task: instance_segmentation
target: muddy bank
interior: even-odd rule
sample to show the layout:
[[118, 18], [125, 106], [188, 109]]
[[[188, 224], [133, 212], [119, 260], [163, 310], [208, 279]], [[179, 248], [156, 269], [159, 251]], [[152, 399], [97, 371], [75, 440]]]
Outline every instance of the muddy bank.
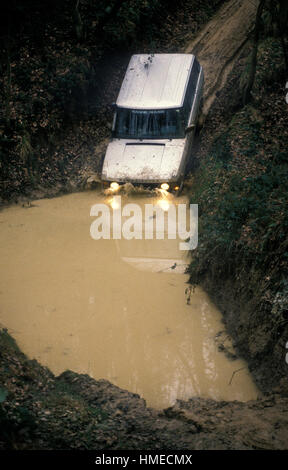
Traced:
[[193, 40], [187, 43], [183, 52], [195, 54], [200, 62], [204, 70], [205, 80], [204, 92], [203, 113], [206, 117], [219, 92], [225, 87], [227, 79], [244, 47], [250, 38], [254, 25], [254, 21], [257, 8], [257, 3], [246, 0], [233, 0], [224, 3], [218, 11]]
[[247, 292], [243, 293], [243, 287], [237, 286], [233, 280], [222, 281], [221, 285], [207, 276], [201, 283], [204, 288], [209, 294], [221, 311], [223, 315], [225, 325], [227, 330], [234, 340], [233, 344], [238, 353], [247, 361], [250, 370], [257, 385], [262, 392], [266, 393], [276, 389], [280, 392], [286, 393], [288, 389], [288, 383], [287, 379], [288, 371], [288, 365], [285, 360], [287, 350], [286, 346], [288, 335], [287, 322], [283, 319], [273, 318], [272, 314], [263, 314], [263, 310], [259, 306], [257, 297], [247, 297]]
[[[193, 176], [191, 187], [191, 197], [196, 199], [201, 208], [198, 252], [193, 254], [195, 262], [191, 267], [191, 282], [202, 286], [222, 312], [227, 330], [233, 338], [236, 350], [247, 361], [251, 372], [260, 390], [267, 393], [276, 388], [286, 394], [287, 386], [288, 366], [285, 360], [288, 335], [287, 308], [287, 263], [285, 251], [287, 251], [287, 214], [285, 210], [287, 168], [281, 152], [285, 153], [287, 146], [287, 115], [282, 90], [284, 79], [284, 63], [278, 38], [264, 36], [259, 44], [258, 65], [253, 92], [253, 101], [243, 109], [242, 101], [243, 79], [246, 75], [252, 46], [250, 41], [244, 43], [229, 68], [225, 84], [217, 93], [205, 121], [201, 136], [198, 155], [198, 170]], [[265, 60], [273, 49], [280, 51], [272, 58], [273, 67]], [[279, 200], [279, 206], [269, 204], [273, 198]], [[270, 214], [263, 223], [260, 217], [264, 214]], [[272, 176], [280, 174], [279, 185]], [[283, 207], [280, 218], [277, 208]], [[257, 203], [261, 209], [261, 214], [257, 212]]]
[[288, 421], [288, 396], [270, 395], [260, 400], [246, 403], [234, 402], [218, 402], [208, 399], [194, 398], [187, 401], [178, 401], [174, 406], [162, 411], [157, 411], [146, 407], [145, 401], [137, 395], [121, 389], [104, 380], [96, 381], [88, 376], [68, 371], [56, 377], [48, 370], [35, 361], [28, 360], [7, 333], [2, 331], [0, 335], [0, 349], [1, 353], [0, 380], [1, 405], [0, 412], [0, 449], [92, 449], [96, 450], [113, 449], [172, 449], [176, 450], [193, 449], [287, 449], [288, 445], [287, 427]]

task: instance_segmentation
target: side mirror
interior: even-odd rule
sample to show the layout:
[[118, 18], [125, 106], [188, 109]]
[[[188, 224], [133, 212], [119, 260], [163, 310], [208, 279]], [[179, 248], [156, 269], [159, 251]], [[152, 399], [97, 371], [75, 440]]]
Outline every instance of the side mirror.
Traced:
[[191, 125], [187, 127], [186, 127], [185, 131], [185, 135], [194, 130], [196, 126], [194, 125], [196, 124], [193, 124]]

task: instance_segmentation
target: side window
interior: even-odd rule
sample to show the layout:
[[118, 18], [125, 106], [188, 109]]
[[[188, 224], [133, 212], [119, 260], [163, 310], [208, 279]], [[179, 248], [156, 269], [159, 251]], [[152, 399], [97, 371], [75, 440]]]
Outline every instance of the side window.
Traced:
[[193, 101], [195, 93], [197, 83], [199, 76], [200, 69], [200, 65], [196, 58], [195, 57], [193, 64], [189, 79], [183, 106], [185, 124], [187, 124], [191, 110], [191, 108]]

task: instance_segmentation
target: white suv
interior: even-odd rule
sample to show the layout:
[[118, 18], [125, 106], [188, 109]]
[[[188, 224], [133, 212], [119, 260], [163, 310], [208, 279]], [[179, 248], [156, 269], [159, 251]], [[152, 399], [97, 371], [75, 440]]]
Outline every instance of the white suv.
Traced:
[[112, 131], [112, 138], [107, 148], [103, 164], [101, 178], [104, 184], [117, 191], [120, 184], [128, 182], [159, 187], [168, 190], [177, 190], [183, 181], [187, 159], [191, 157], [191, 146], [197, 121], [198, 112], [203, 91], [204, 76], [202, 68], [194, 55], [190, 54], [157, 54], [153, 55], [141, 54], [132, 56], [127, 69], [115, 107]]

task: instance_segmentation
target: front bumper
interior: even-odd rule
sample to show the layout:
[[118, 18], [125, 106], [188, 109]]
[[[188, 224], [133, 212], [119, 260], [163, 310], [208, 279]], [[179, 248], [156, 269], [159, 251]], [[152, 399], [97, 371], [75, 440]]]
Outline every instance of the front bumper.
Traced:
[[[123, 186], [126, 184], [130, 184], [134, 187], [137, 188], [141, 188], [151, 190], [162, 189], [164, 189], [160, 187], [165, 183], [169, 185], [169, 187], [166, 191], [173, 192], [178, 191], [180, 187], [182, 182], [175, 181], [173, 182], [162, 181], [156, 182], [136, 182], [124, 181], [126, 182], [118, 181], [102, 181], [102, 185], [103, 189], [111, 189], [111, 192], [115, 193], [115, 194], [120, 191], [121, 191], [121, 186]], [[115, 184], [115, 182], [118, 186], [117, 188]]]

